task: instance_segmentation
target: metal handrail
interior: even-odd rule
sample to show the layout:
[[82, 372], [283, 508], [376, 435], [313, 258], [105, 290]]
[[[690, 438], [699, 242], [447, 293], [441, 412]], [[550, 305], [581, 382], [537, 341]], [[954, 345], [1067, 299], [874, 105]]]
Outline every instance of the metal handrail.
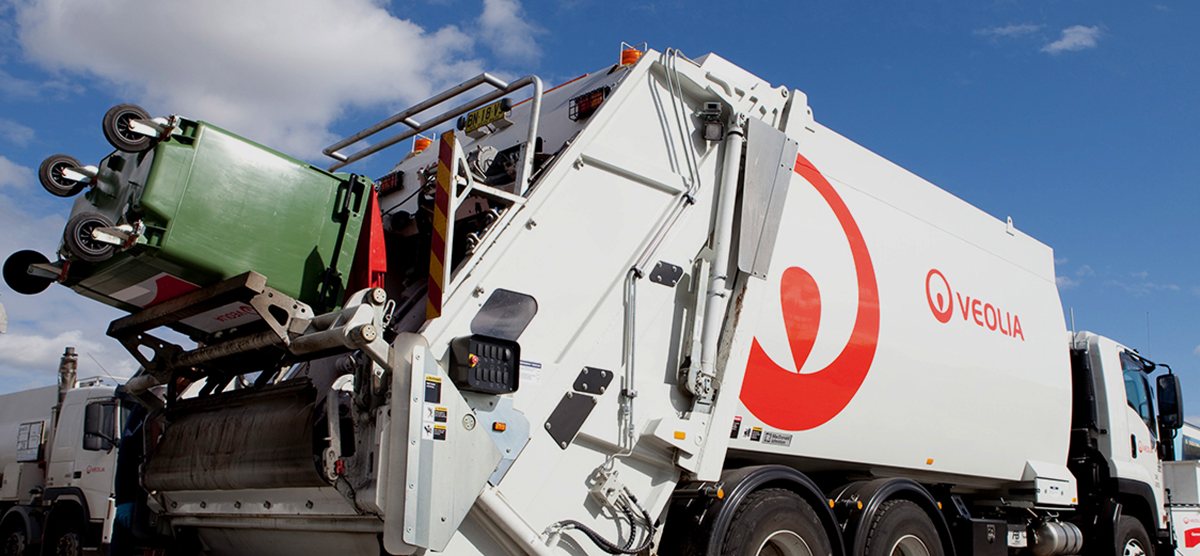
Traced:
[[[422, 132], [426, 131], [529, 85], [535, 86], [531, 106], [530, 129], [519, 175], [519, 183], [522, 191], [531, 173], [532, 159], [528, 148], [535, 144], [543, 90], [542, 81], [537, 77], [531, 75], [509, 84], [489, 74], [484, 73], [417, 104], [323, 150], [324, 154], [336, 160], [327, 170], [334, 171], [373, 154]], [[413, 116], [483, 84], [489, 84], [497, 89], [474, 100], [447, 111], [424, 122], [414, 121]], [[371, 136], [399, 122], [411, 128], [350, 155], [341, 154], [339, 150]]]

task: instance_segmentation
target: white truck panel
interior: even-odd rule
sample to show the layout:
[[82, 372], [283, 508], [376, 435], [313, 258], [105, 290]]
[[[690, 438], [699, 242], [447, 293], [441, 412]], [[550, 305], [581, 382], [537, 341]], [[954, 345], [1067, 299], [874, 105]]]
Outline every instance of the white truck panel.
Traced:
[[52, 409], [57, 399], [57, 386], [49, 386], [31, 390], [7, 394], [0, 397], [0, 470], [4, 470], [17, 462], [18, 434], [22, 424], [42, 422], [42, 442], [44, 443], [49, 432]]
[[[742, 393], [741, 432], [730, 449], [788, 454], [815, 460], [853, 462], [884, 474], [900, 469], [918, 473], [959, 475], [963, 484], [994, 488], [998, 481], [1021, 481], [1028, 461], [1053, 465], [1057, 480], [1071, 477], [1065, 468], [1070, 418], [1070, 367], [1062, 342], [1066, 331], [1054, 282], [1052, 250], [863, 148], [818, 125], [799, 150], [830, 183], [824, 194], [800, 174], [793, 177], [770, 275], [763, 287], [752, 281], [750, 295], [763, 298], [755, 337], [762, 350], [758, 359], [752, 352]], [[857, 259], [846, 231], [856, 227], [862, 237]], [[772, 361], [780, 370], [755, 382], [756, 369], [771, 367]], [[779, 296], [800, 296], [784, 309]], [[787, 332], [790, 321], [796, 328], [790, 341]], [[833, 207], [845, 203], [841, 218]], [[878, 318], [877, 337], [870, 321]]]

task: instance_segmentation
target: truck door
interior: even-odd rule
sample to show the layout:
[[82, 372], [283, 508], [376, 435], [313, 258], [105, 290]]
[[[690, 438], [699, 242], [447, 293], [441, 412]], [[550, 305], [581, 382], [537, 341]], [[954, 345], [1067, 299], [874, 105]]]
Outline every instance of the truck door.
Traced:
[[124, 415], [128, 411], [123, 409], [119, 402], [111, 398], [89, 399], [84, 409], [82, 448], [78, 453], [75, 467], [76, 485], [85, 494], [91, 516], [95, 519], [103, 518], [108, 512], [109, 499], [112, 493], [117, 453], [115, 442], [119, 439]]
[[[1129, 439], [1129, 466], [1121, 466], [1125, 472], [1117, 472], [1121, 478], [1140, 480], [1151, 486], [1157, 499], [1162, 491], [1162, 467], [1157, 448], [1158, 441], [1153, 394], [1147, 375], [1147, 368], [1141, 358], [1127, 350], [1121, 349], [1119, 354], [1126, 396], [1125, 414]], [[1162, 500], [1156, 500], [1155, 507], [1161, 509]], [[1156, 515], [1155, 519], [1161, 519], [1161, 515]]]

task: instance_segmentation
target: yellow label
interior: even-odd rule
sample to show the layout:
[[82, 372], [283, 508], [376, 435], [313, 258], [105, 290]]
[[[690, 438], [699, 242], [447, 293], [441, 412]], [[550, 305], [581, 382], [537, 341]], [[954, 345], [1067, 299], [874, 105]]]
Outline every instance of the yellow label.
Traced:
[[504, 118], [506, 112], [503, 108], [506, 99], [503, 99], [467, 114], [464, 129], [465, 132], [470, 133], [481, 127], [497, 122]]
[[428, 375], [426, 377], [426, 381], [431, 382], [441, 383], [442, 381], [441, 377]]

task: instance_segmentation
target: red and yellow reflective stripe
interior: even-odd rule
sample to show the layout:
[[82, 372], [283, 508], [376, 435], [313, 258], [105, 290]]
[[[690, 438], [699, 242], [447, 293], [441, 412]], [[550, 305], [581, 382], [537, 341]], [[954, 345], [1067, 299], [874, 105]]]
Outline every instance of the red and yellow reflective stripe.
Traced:
[[445, 276], [445, 266], [448, 256], [447, 249], [448, 241], [447, 234], [450, 214], [450, 196], [455, 138], [453, 131], [446, 131], [440, 138], [437, 174], [437, 186], [433, 217], [433, 232], [431, 238], [431, 248], [428, 285], [427, 319], [437, 318], [442, 315], [443, 292]]

